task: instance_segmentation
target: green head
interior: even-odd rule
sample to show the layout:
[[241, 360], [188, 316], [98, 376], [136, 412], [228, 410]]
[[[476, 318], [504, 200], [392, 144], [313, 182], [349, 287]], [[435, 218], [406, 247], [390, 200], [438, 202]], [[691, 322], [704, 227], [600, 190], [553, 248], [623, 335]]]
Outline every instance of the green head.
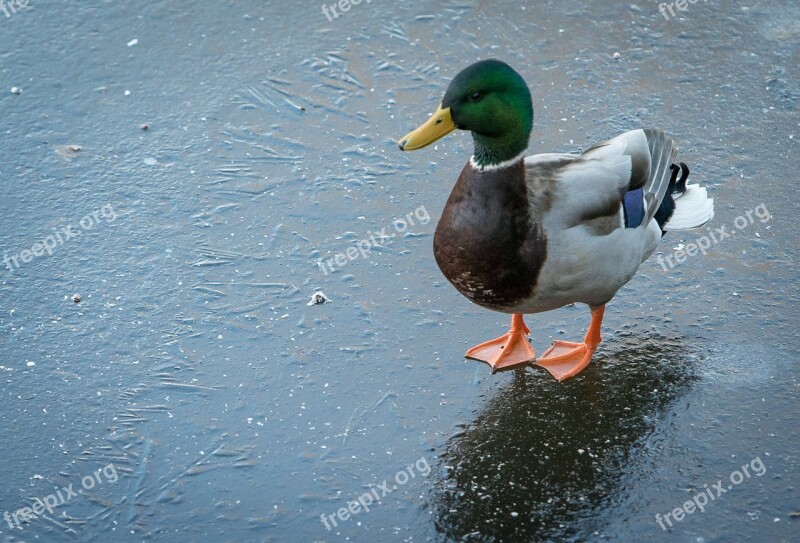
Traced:
[[497, 164], [520, 155], [527, 147], [533, 123], [533, 108], [530, 92], [523, 78], [508, 65], [500, 61], [492, 59], [478, 62], [462, 70], [451, 82], [440, 106], [428, 122], [402, 139], [399, 146], [403, 150], [415, 150], [430, 144], [456, 128], [472, 132], [475, 147], [474, 156], [475, 162], [481, 166]]

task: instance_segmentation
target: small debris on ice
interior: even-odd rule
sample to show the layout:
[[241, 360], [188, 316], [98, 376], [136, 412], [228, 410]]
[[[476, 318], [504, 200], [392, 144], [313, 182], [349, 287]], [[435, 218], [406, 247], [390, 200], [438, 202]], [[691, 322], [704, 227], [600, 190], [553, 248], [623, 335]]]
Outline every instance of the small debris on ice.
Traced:
[[55, 152], [62, 157], [67, 159], [71, 159], [73, 155], [74, 155], [82, 151], [82, 147], [80, 145], [71, 144], [67, 145], [59, 145], [55, 147]]
[[330, 301], [325, 294], [321, 291], [315, 291], [307, 305], [309, 306], [325, 304], [326, 303], [330, 303]]

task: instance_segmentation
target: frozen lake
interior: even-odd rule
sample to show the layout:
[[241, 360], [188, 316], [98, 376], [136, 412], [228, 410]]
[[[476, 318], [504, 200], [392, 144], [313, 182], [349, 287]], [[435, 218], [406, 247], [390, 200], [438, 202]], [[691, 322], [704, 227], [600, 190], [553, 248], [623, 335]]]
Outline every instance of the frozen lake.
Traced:
[[[794, 542], [800, 529], [798, 240], [796, 222], [800, 199], [800, 7], [796, 1], [696, 2], [682, 11], [650, 1], [440, 2], [351, 1], [347, 12], [319, 3], [244, 1], [149, 2], [6, 0], [0, 6], [0, 248], [4, 261], [0, 269], [0, 542], [466, 541], [471, 542], [603, 541]], [[715, 200], [716, 217], [708, 227], [732, 233], [672, 268], [658, 262], [709, 231], [672, 233], [606, 309], [603, 344], [585, 373], [560, 385], [538, 367], [493, 375], [486, 365], [462, 359], [467, 347], [505, 332], [508, 318], [470, 304], [443, 278], [432, 256], [432, 235], [450, 189], [472, 149], [469, 134], [459, 133], [417, 153], [400, 153], [395, 140], [427, 118], [459, 69], [490, 56], [509, 62], [529, 81], [536, 111], [531, 151], [575, 151], [634, 127], [662, 127], [680, 142], [682, 158]], [[538, 353], [554, 339], [579, 339], [588, 323], [585, 306], [527, 317]], [[335, 256], [382, 233], [388, 238], [346, 261]], [[332, 303], [306, 305], [319, 289]]]

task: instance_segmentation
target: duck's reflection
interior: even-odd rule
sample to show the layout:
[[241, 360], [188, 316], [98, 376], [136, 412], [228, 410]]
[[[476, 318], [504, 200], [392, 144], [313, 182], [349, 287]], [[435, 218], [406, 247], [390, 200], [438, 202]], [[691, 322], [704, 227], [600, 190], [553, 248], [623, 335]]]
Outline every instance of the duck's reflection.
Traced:
[[640, 336], [634, 343], [621, 340], [604, 344], [604, 350], [581, 376], [558, 385], [543, 370], [518, 371], [513, 381], [488, 401], [475, 421], [450, 441], [442, 457], [441, 478], [434, 485], [431, 502], [437, 530], [453, 540], [505, 542], [580, 540], [602, 526], [602, 512], [623, 489], [619, 488], [622, 475], [636, 469], [636, 455], [643, 451], [644, 442], [670, 404], [692, 385], [698, 354], [688, 352], [680, 340], [652, 337], [643, 341]]

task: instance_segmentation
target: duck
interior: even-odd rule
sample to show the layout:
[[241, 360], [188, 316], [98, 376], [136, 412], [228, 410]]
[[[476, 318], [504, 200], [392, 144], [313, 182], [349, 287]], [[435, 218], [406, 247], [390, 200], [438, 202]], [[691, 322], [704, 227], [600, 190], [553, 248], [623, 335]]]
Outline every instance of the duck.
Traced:
[[[630, 130], [578, 153], [552, 153], [525, 155], [533, 128], [534, 112], [531, 93], [524, 78], [507, 63], [489, 58], [466, 67], [453, 78], [431, 118], [396, 142], [402, 152], [422, 149], [457, 129], [471, 132], [474, 150], [459, 176], [441, 214], [433, 239], [434, 258], [443, 275], [463, 296], [483, 308], [512, 315], [508, 333], [470, 348], [464, 357], [489, 364], [493, 373], [532, 365], [546, 369], [557, 381], [569, 380], [587, 367], [599, 345], [605, 307], [651, 255], [667, 232], [701, 227], [714, 217], [713, 200], [702, 185], [686, 183], [690, 172], [687, 164], [677, 161], [678, 145], [661, 129], [647, 128]], [[550, 311], [573, 304], [586, 304], [589, 309], [589, 325], [582, 342], [556, 341], [537, 359], [523, 315]]]

